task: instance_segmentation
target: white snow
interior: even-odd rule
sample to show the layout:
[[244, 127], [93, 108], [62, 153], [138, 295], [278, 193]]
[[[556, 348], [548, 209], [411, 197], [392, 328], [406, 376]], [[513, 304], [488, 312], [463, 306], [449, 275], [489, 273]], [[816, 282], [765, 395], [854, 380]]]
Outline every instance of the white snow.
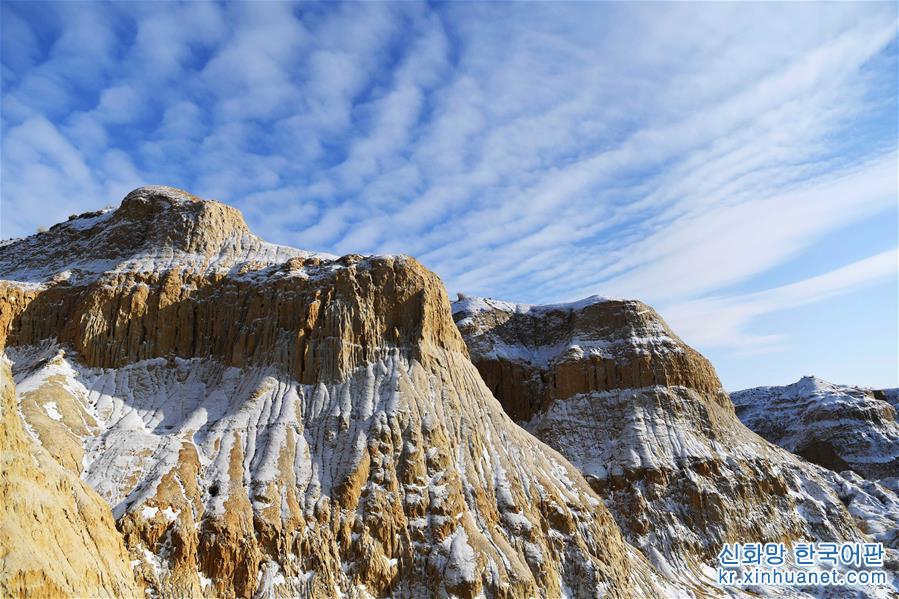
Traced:
[[163, 515], [168, 521], [173, 522], [178, 518], [176, 517], [180, 514], [180, 510], [173, 510], [170, 506], [163, 509], [162, 512]]
[[160, 556], [158, 556], [145, 547], [142, 550], [145, 559], [151, 566], [156, 576], [158, 577], [163, 573], [164, 569], [161, 562]]
[[497, 310], [521, 314], [547, 312], [560, 310], [564, 311], [579, 310], [591, 305], [614, 300], [615, 298], [594, 295], [579, 300], [549, 304], [528, 304], [511, 302], [488, 298], [472, 296], [465, 296], [453, 302], [453, 313], [463, 312], [474, 315], [481, 312]]
[[204, 575], [200, 572], [198, 572], [198, 576], [201, 588], [205, 591], [206, 588], [212, 584], [212, 580]]
[[469, 543], [467, 534], [463, 526], [459, 526], [453, 534], [443, 541], [442, 545], [447, 553], [447, 559], [444, 571], [444, 576], [450, 584], [455, 585], [476, 580], [477, 574], [477, 555]]
[[98, 211], [101, 213], [90, 216], [84, 215], [66, 222], [62, 223], [62, 225], [71, 229], [81, 231], [89, 229], [108, 220], [113, 216], [114, 212], [113, 208], [108, 208]]
[[54, 420], [58, 421], [62, 420], [62, 414], [59, 412], [57, 402], [48, 402], [43, 404], [43, 407], [49, 417]]
[[259, 584], [254, 595], [256, 599], [274, 599], [276, 595], [275, 587], [285, 584], [285, 577], [277, 562], [270, 560], [264, 564], [257, 576]]
[[[671, 336], [661, 321], [649, 320], [641, 324], [640, 334], [634, 329], [618, 332], [613, 338], [587, 330], [579, 330], [572, 325], [571, 315], [591, 306], [610, 301], [621, 301], [599, 296], [592, 296], [575, 302], [542, 305], [520, 304], [479, 297], [465, 297], [452, 304], [453, 317], [463, 333], [472, 356], [479, 360], [503, 360], [522, 363], [545, 369], [558, 362], [596, 357], [604, 359], [616, 359], [621, 356], [638, 353], [647, 355], [683, 351], [679, 342]], [[510, 320], [516, 324], [510, 330], [504, 330], [503, 325]], [[506, 317], [495, 317], [496, 312], [504, 313]], [[548, 332], [557, 333], [553, 335], [543, 335]]]

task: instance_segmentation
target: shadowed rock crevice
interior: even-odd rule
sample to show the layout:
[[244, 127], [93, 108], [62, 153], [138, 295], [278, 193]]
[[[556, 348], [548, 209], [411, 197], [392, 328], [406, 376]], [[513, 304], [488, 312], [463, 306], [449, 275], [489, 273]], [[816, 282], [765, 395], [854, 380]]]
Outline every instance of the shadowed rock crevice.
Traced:
[[796, 454], [809, 461], [836, 472], [840, 472], [846, 470], [852, 470], [846, 462], [841, 458], [836, 450], [831, 444], [823, 442], [814, 442], [796, 450]]

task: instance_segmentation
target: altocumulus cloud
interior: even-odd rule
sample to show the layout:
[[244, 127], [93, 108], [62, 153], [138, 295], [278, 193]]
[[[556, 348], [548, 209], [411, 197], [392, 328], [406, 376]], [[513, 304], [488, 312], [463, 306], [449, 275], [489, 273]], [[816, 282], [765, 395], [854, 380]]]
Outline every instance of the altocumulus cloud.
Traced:
[[[803, 252], [836, 230], [876, 217], [896, 219], [896, 5], [892, 4], [569, 3], [477, 4], [360, 3], [356, 4], [2, 3], [2, 236], [21, 236], [83, 210], [118, 201], [129, 189], [150, 182], [174, 185], [239, 206], [256, 232], [273, 241], [338, 253], [395, 252], [414, 254], [441, 275], [450, 289], [526, 301], [559, 301], [596, 293], [639, 297], [657, 304], [690, 339], [709, 346], [764, 346], [771, 338], [751, 331], [754, 317], [814, 300], [825, 280], [828, 296], [896, 273], [885, 267], [896, 238], [861, 247], [861, 276], [847, 276], [849, 262], [801, 267]], [[799, 263], [788, 283], [765, 283], [764, 272], [790, 261]], [[714, 308], [720, 317], [713, 331], [698, 315]]]

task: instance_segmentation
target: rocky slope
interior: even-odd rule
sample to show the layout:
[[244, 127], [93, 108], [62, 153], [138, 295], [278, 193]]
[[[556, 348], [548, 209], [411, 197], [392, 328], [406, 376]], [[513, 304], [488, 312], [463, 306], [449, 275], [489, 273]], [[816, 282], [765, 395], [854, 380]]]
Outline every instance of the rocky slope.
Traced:
[[899, 476], [899, 425], [896, 421], [896, 409], [886, 401], [887, 394], [882, 392], [884, 399], [878, 399], [873, 391], [856, 387], [835, 385], [814, 377], [805, 377], [793, 384], [779, 387], [761, 387], [735, 392], [730, 394], [738, 416], [749, 428], [774, 443], [813, 462], [837, 472], [850, 470], [866, 478], [874, 480]]
[[0, 522], [0, 597], [136, 597], [142, 595], [142, 590], [135, 580], [124, 543], [116, 528], [109, 506], [73, 472], [58, 463], [51, 452], [40, 446], [26, 431], [18, 414], [15, 391], [9, 361], [0, 356], [0, 499], [2, 518]]
[[[799, 459], [749, 431], [739, 420], [710, 363], [680, 340], [651, 308], [639, 302], [595, 297], [569, 304], [534, 306], [464, 296], [453, 304], [454, 318], [468, 345], [472, 360], [504, 408], [529, 431], [567, 457], [601, 495], [628, 539], [642, 550], [663, 571], [701, 577], [724, 542], [742, 541], [845, 540], [868, 538], [860, 526], [879, 538], [887, 537], [897, 503]], [[851, 515], [842, 502], [857, 502]]]
[[[18, 462], [17, 470], [4, 471], [4, 492], [20, 499], [3, 505], [4, 590], [21, 597], [39, 569], [62, 572], [55, 583], [63, 594], [134, 596], [143, 584], [149, 596], [283, 596], [630, 597], [689, 596], [689, 589], [657, 570], [627, 542], [597, 494], [568, 461], [512, 423], [471, 364], [439, 279], [409, 257], [324, 256], [267, 244], [250, 234], [238, 211], [170, 188], [153, 187], [132, 191], [117, 210], [83, 215], [35, 236], [0, 244], [0, 346], [13, 364], [17, 403], [14, 414], [7, 375], [3, 430], [12, 432], [19, 453], [33, 445], [39, 463]], [[50, 487], [67, 497], [47, 496], [51, 536], [72, 526], [74, 536], [95, 543], [80, 551], [73, 540], [62, 557], [40, 537], [30, 547], [17, 544], [24, 531], [11, 519]], [[849, 536], [846, 521], [830, 518], [832, 534]], [[112, 508], [117, 534], [108, 511], [78, 479], [90, 485]], [[136, 582], [122, 568], [125, 547]], [[77, 513], [71, 510], [71, 488], [76, 492]]]
[[760, 387], [731, 393], [738, 417], [745, 425], [772, 442], [814, 463], [839, 473], [834, 479], [834, 489], [865, 532], [889, 547], [899, 550], [899, 426], [896, 421], [895, 389], [875, 390], [833, 384], [814, 377], [805, 377], [796, 383], [778, 387]]

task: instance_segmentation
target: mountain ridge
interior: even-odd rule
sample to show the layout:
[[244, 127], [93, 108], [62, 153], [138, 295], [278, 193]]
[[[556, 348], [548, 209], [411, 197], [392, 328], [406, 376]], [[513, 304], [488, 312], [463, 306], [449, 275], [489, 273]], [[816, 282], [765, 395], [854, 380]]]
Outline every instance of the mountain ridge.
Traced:
[[685, 566], [698, 574], [725, 541], [748, 538], [773, 540], [861, 538], [855, 526], [865, 528], [897, 550], [890, 528], [898, 517], [896, 497], [888, 490], [845, 480], [770, 443], [742, 425], [710, 362], [681, 341], [654, 310], [639, 301], [599, 299], [519, 309], [517, 304], [497, 300], [466, 297], [454, 302], [453, 313], [477, 368], [498, 399], [525, 429], [563, 454], [579, 468], [606, 503], [627, 538], [663, 570]]
[[[851, 470], [868, 479], [899, 477], [899, 427], [896, 423], [897, 409], [887, 401], [887, 393], [859, 387], [834, 384], [813, 376], [805, 376], [795, 383], [783, 386], [764, 386], [738, 391], [731, 394], [739, 416], [747, 425], [770, 441], [813, 462], [835, 471]], [[790, 422], [790, 427], [782, 426], [784, 422]]]
[[[546, 308], [497, 303], [454, 310], [438, 277], [410, 256], [334, 256], [268, 244], [251, 233], [237, 210], [172, 188], [150, 186], [129, 193], [118, 210], [81, 215], [38, 235], [0, 245], [0, 348], [11, 363], [17, 415], [25, 434], [66, 476], [80, 479], [104, 500], [137, 586], [155, 597], [347, 596], [544, 597], [702, 597], [746, 594], [714, 585], [711, 559], [724, 540], [865, 539], [860, 523], [875, 522], [877, 505], [862, 485], [850, 487], [861, 507], [850, 515], [836, 495], [830, 473], [799, 462], [740, 425], [709, 361], [683, 344], [652, 309], [639, 302], [599, 298]], [[28, 563], [8, 530], [0, 541], [15, 565]], [[487, 346], [494, 350], [495, 372], [480, 371]], [[536, 379], [524, 387], [502, 382], [522, 373]], [[601, 452], [586, 462], [580, 450], [592, 443]], [[738, 496], [744, 522], [723, 499]], [[22, 576], [4, 570], [2, 584]], [[98, 573], [111, 580], [117, 565]]]
[[[514, 425], [480, 380], [452, 318], [446, 293], [438, 278], [410, 257], [349, 255], [339, 258], [270, 246], [250, 236], [229, 210], [161, 187], [130, 193], [118, 211], [91, 216], [0, 248], [0, 346], [13, 359], [20, 414], [39, 442], [104, 496], [111, 506], [137, 578], [155, 596], [384, 596], [547, 596], [603, 594], [622, 597], [666, 595], [681, 587], [658, 573], [637, 550], [629, 546], [597, 496], [570, 463]], [[130, 237], [121, 230], [140, 223], [135, 214], [154, 215], [146, 234]], [[186, 213], [226, 232], [199, 231]], [[18, 550], [6, 537], [4, 551]], [[187, 237], [172, 240], [173, 229]]]

